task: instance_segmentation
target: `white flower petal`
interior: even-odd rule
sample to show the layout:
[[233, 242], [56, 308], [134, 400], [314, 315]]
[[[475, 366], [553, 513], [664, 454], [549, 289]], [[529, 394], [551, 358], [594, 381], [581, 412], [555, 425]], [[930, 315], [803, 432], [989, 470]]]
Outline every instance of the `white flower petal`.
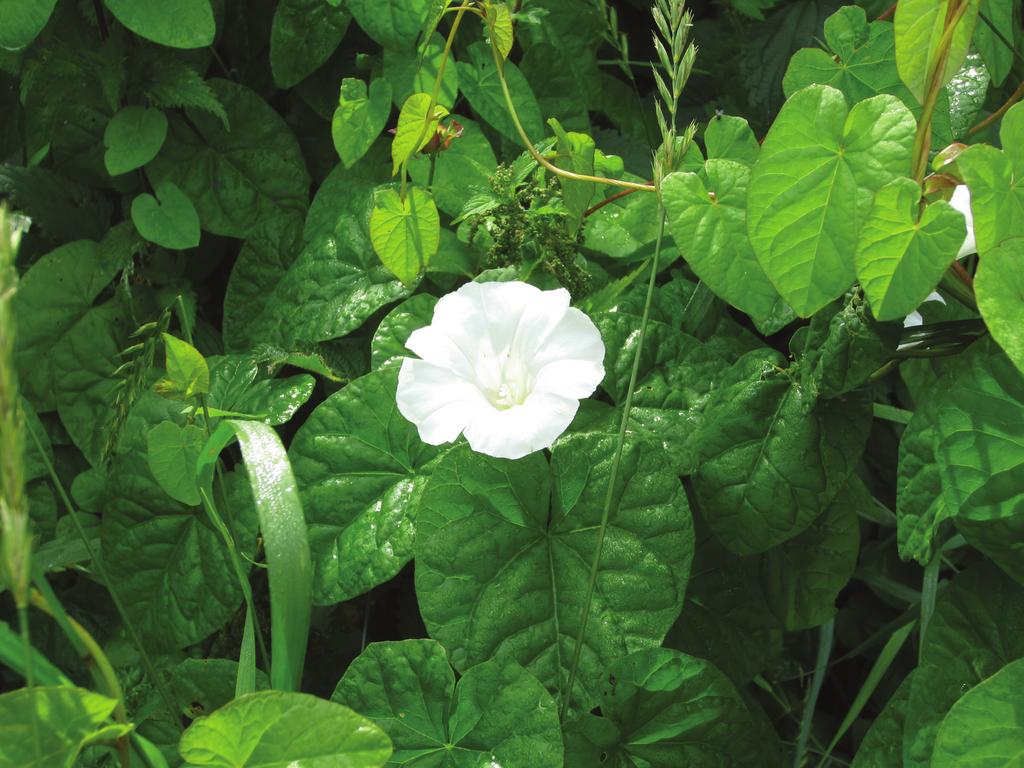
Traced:
[[531, 359], [535, 377], [534, 391], [548, 392], [566, 397], [581, 398], [591, 395], [604, 377], [603, 363], [605, 348], [600, 333], [590, 318], [578, 309], [569, 308], [559, 323], [546, 337], [543, 345]]
[[456, 376], [449, 370], [425, 361], [406, 358], [400, 368], [396, 400], [399, 411], [408, 420], [417, 426], [420, 437], [425, 443], [436, 445], [454, 441], [470, 422], [478, 419], [482, 412], [495, 410], [476, 386], [471, 382]]
[[950, 200], [950, 205], [964, 215], [967, 232], [965, 239], [956, 257], [958, 259], [971, 254], [976, 253], [977, 249], [974, 228], [970, 191], [966, 184], [957, 185]]
[[919, 311], [913, 311], [905, 317], [903, 324], [903, 328], [909, 328], [919, 326], [923, 324], [923, 318]]
[[464, 432], [471, 448], [475, 451], [499, 458], [516, 459], [538, 450], [550, 447], [554, 441], [569, 426], [579, 407], [578, 400], [545, 393], [534, 393], [521, 405], [503, 410], [479, 411]]

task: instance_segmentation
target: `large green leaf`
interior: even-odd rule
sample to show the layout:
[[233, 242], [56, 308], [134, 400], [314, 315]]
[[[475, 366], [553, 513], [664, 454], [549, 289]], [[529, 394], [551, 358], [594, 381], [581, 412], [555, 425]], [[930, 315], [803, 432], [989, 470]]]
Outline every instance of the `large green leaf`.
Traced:
[[590, 768], [598, 765], [609, 768], [675, 768], [686, 765], [702, 765], [732, 768], [780, 765], [777, 747], [771, 744], [766, 720], [755, 719], [728, 678], [708, 662], [670, 649], [652, 648], [637, 651], [616, 661], [607, 671], [601, 694], [601, 717], [586, 715], [568, 726], [566, 768]]
[[1021, 538], [1024, 527], [1024, 449], [1020, 426], [1024, 421], [1024, 376], [996, 346], [987, 341], [978, 341], [961, 359], [956, 369], [944, 381], [946, 390], [937, 406], [935, 440], [936, 454], [946, 507], [955, 511], [957, 527], [965, 537], [1017, 580], [1024, 582], [1024, 543]]
[[563, 768], [562, 740], [556, 704], [542, 685], [516, 663], [487, 661], [470, 668], [457, 683], [442, 646], [433, 640], [407, 640], [399, 642], [371, 643], [349, 667], [332, 695], [332, 700], [349, 706], [375, 722], [391, 739], [395, 751], [388, 765], [442, 768], [483, 765], [499, 765], [503, 768]]
[[21, 768], [71, 768], [83, 747], [97, 742], [117, 739], [131, 730], [130, 726], [112, 724], [104, 725], [118, 704], [116, 700], [81, 688], [60, 686], [16, 690], [0, 695], [0, 764]]
[[[897, 7], [894, 19], [897, 67], [903, 81], [918, 100], [923, 103], [929, 86], [929, 78], [941, 55], [940, 46], [951, 4], [950, 0], [901, 0]], [[957, 26], [944, 62], [938, 85], [946, 85], [959, 68], [969, 49], [978, 13], [979, 0], [966, 0], [968, 8], [966, 13]]]
[[361, 159], [381, 133], [390, 114], [392, 89], [390, 83], [382, 78], [372, 79], [368, 90], [365, 81], [354, 78], [344, 78], [341, 84], [338, 105], [332, 118], [332, 135], [335, 148], [345, 167], [349, 167]]
[[982, 17], [974, 27], [973, 44], [981, 56], [990, 75], [994, 86], [1001, 86], [1011, 69], [1014, 61], [1014, 51], [1013, 44], [1018, 35], [1017, 30], [1020, 23], [1020, 0], [981, 0], [979, 11]]
[[896, 98], [885, 94], [860, 102], [849, 110], [844, 95], [830, 86], [812, 85], [794, 94], [783, 107], [767, 135], [751, 177], [747, 202], [747, 221], [752, 246], [764, 270], [783, 298], [801, 315], [808, 316], [847, 290], [854, 279], [854, 255], [860, 228], [867, 215], [874, 193], [887, 183], [909, 171], [911, 150], [916, 124], [910, 111]]
[[131, 212], [132, 221], [140, 235], [148, 241], [169, 249], [180, 250], [197, 247], [200, 241], [200, 220], [192, 201], [175, 183], [165, 180], [158, 185], [155, 191], [155, 196], [145, 193], [139, 195], [132, 201]]
[[857, 277], [870, 302], [873, 314], [880, 320], [900, 319], [916, 309], [935, 287], [956, 256], [966, 233], [963, 215], [947, 202], [939, 200], [920, 211], [921, 187], [910, 178], [899, 178], [878, 190], [859, 237], [855, 258]]
[[[706, 162], [701, 173], [672, 173], [662, 182], [662, 197], [670, 228], [680, 253], [698, 276], [719, 296], [761, 323], [772, 317], [786, 314], [786, 307], [756, 258], [747, 237], [746, 208], [750, 169], [736, 161], [712, 159]], [[721, 150], [716, 136], [715, 149]]]
[[267, 424], [278, 425], [288, 422], [299, 408], [310, 398], [316, 383], [315, 378], [307, 373], [281, 378], [266, 378], [260, 372], [269, 361], [255, 355], [232, 355], [209, 358], [210, 376], [209, 407], [258, 419]]
[[314, 566], [315, 602], [327, 605], [357, 596], [394, 576], [412, 558], [416, 509], [429, 474], [424, 468], [438, 455], [438, 449], [420, 442], [415, 427], [398, 413], [395, 398], [397, 383], [397, 365], [357, 379], [320, 405], [297, 433], [289, 450], [307, 517]]
[[157, 43], [172, 47], [189, 49], [212, 45], [216, 31], [215, 19], [210, 0], [168, 0], [158, 3], [141, 3], [136, 0], [104, 0], [105, 5], [121, 23], [140, 36]]
[[422, 273], [438, 249], [440, 242], [440, 220], [437, 208], [430, 193], [417, 185], [405, 189], [404, 200], [395, 188], [379, 188], [374, 196], [374, 205], [370, 215], [370, 236], [374, 249], [382, 264], [405, 285], [412, 285]]
[[437, 298], [428, 294], [418, 294], [399, 305], [382, 319], [375, 332], [371, 344], [371, 368], [377, 370], [388, 365], [399, 364], [404, 357], [410, 356], [405, 343], [413, 331], [430, 324]]
[[181, 426], [171, 421], [164, 421], [153, 427], [147, 434], [147, 458], [150, 471], [162, 490], [173, 499], [189, 506], [198, 506], [201, 501], [196, 480], [196, 462], [206, 442], [206, 434], [201, 427], [194, 425]]
[[242, 85], [226, 80], [215, 79], [208, 82], [217, 98], [223, 103], [230, 122], [230, 130], [211, 114], [193, 109], [186, 110], [187, 119], [172, 115], [167, 140], [159, 156], [145, 168], [155, 187], [165, 180], [175, 183], [194, 202], [204, 229], [215, 234], [244, 238], [257, 233], [262, 223], [283, 216], [303, 216], [306, 210], [310, 180], [297, 140], [282, 118], [256, 93]]
[[[170, 650], [196, 643], [221, 626], [242, 604], [242, 594], [225, 544], [197, 507], [186, 506], [169, 498], [151, 476], [147, 463], [146, 440], [149, 429], [161, 421], [182, 418], [175, 413], [181, 407], [152, 394], [145, 394], [130, 415], [109, 472], [101, 527], [102, 555], [108, 571], [118, 589], [129, 616], [149, 648]], [[232, 472], [227, 478], [228, 510], [220, 510], [233, 532], [240, 552], [251, 558], [255, 547], [256, 523], [251, 497], [243, 478]]]
[[448, 115], [449, 110], [439, 103], [432, 103], [431, 95], [427, 93], [414, 93], [403, 102], [398, 119], [391, 150], [392, 158], [392, 175], [397, 174], [402, 165], [408, 162], [411, 157], [422, 149], [433, 139], [441, 119]]
[[[430, 634], [445, 646], [459, 671], [489, 659], [511, 659], [523, 664], [560, 698], [564, 696], [579, 627], [608, 482], [615, 436], [583, 433], [565, 437], [554, 447], [550, 466], [540, 452], [516, 461], [495, 460], [458, 445], [439, 462], [422, 498], [417, 518], [416, 587], [421, 613]], [[594, 704], [606, 666], [628, 652], [658, 645], [681, 609], [693, 551], [693, 528], [684, 492], [662, 452], [643, 443], [630, 442], [625, 451], [599, 567], [572, 700], [585, 710]]]
[[168, 124], [165, 114], [158, 109], [131, 106], [120, 109], [109, 122], [104, 132], [104, 145], [106, 149], [104, 156], [105, 165], [109, 173], [114, 176], [125, 173], [145, 165], [155, 157], [166, 139]]
[[[416, 50], [385, 48], [382, 55], [382, 70], [384, 79], [390, 83], [394, 105], [400, 109], [408, 97], [416, 93], [432, 93], [442, 62], [445, 58], [445, 39], [436, 33]], [[453, 54], [449, 52], [438, 95], [438, 103], [451, 110], [456, 101], [459, 90], [459, 72]]]
[[974, 285], [978, 307], [991, 334], [1014, 363], [1020, 371], [1024, 371], [1024, 237], [1014, 237], [985, 252], [984, 258], [980, 259]]
[[237, 768], [242, 765], [248, 768], [318, 768], [330, 766], [338, 768], [382, 768], [391, 754], [391, 744], [385, 733], [370, 721], [344, 706], [306, 694], [275, 691], [265, 691], [242, 696], [192, 724], [181, 738], [179, 749], [189, 768]]
[[272, 23], [270, 41], [270, 64], [275, 84], [281, 88], [291, 88], [320, 67], [336, 50], [347, 30], [351, 17], [345, 8], [332, 6], [323, 0], [282, 0], [275, 9]]
[[427, 20], [429, 11], [432, 4], [431, 0], [347, 0], [347, 6], [361, 28], [378, 43], [385, 48], [412, 49], [418, 40]]
[[947, 506], [942, 490], [942, 485], [935, 454], [936, 427], [935, 418], [938, 392], [933, 392], [933, 396], [923, 400], [900, 438], [897, 478], [897, 500], [896, 509], [899, 553], [903, 559], [914, 559], [924, 566], [932, 560], [937, 546], [942, 544], [942, 529], [949, 526], [948, 519], [956, 512]]
[[955, 703], [940, 725], [936, 738], [931, 764], [932, 768], [997, 768], [1024, 764], [1024, 725], [1019, 716], [1020, 692], [1024, 683], [1024, 658], [1014, 661], [972, 689]]
[[236, 438], [239, 443], [259, 523], [266, 560], [270, 593], [271, 627], [271, 683], [278, 690], [298, 690], [301, 684], [310, 620], [313, 576], [306, 523], [291, 467], [280, 439], [270, 425], [254, 421], [226, 420], [220, 424], [209, 438], [196, 464], [199, 486], [208, 499], [212, 499], [214, 470], [221, 451]]
[[15, 365], [19, 372], [21, 391], [41, 412], [55, 408], [55, 393], [64, 386], [55, 374], [54, 354], [67, 345], [69, 336], [94, 309], [94, 302], [111, 281], [128, 263], [135, 245], [128, 224], [111, 231], [100, 244], [86, 239], [65, 244], [40, 258], [21, 278], [14, 300], [14, 311], [18, 319], [15, 353]]
[[[521, 141], [504, 98], [496, 66], [489, 45], [478, 42], [469, 46], [469, 62], [462, 61], [458, 64], [460, 88], [474, 111], [504, 137], [518, 145]], [[532, 141], [540, 141], [544, 136], [544, 125], [539, 105], [525, 77], [512, 62], [504, 62], [503, 71], [516, 111], [525, 132]]]
[[939, 597], [925, 637], [920, 663], [914, 674], [906, 714], [903, 745], [903, 765], [907, 768], [926, 768], [931, 765], [935, 738], [941, 722], [952, 705], [972, 688], [1001, 669], [1008, 663], [1024, 656], [1024, 589], [1010, 580], [990, 563], [982, 562], [959, 574]]
[[870, 403], [861, 393], [815, 403], [813, 395], [787, 375], [762, 367], [718, 390], [707, 408], [700, 435], [700, 462], [692, 482], [706, 518], [723, 545], [740, 555], [765, 551], [801, 533], [820, 515], [843, 486], [861, 456], [870, 428]]
[[0, 28], [0, 48], [15, 50], [23, 48], [30, 44], [44, 28], [52, 13], [57, 0], [0, 0], [0, 17], [5, 21]]

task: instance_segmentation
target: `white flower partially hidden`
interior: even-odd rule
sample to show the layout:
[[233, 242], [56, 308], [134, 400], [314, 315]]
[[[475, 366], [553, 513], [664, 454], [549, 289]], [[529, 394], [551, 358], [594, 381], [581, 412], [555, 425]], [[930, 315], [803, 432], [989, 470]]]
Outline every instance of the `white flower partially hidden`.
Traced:
[[502, 458], [515, 459], [550, 446], [575, 417], [580, 399], [591, 395], [604, 376], [604, 345], [596, 326], [583, 312], [569, 306], [570, 295], [563, 289], [544, 291], [523, 282], [469, 283], [438, 300], [430, 326], [413, 331], [405, 345], [421, 359], [405, 358], [398, 376], [397, 405], [403, 416], [416, 425], [422, 441], [434, 445], [451, 442], [463, 433], [474, 451]]
[[966, 237], [956, 257], [957, 259], [975, 253], [977, 249], [974, 230], [973, 217], [971, 206], [971, 197], [969, 189], [966, 185], [961, 184], [956, 186], [949, 202], [953, 208], [962, 213], [964, 217], [967, 231]]

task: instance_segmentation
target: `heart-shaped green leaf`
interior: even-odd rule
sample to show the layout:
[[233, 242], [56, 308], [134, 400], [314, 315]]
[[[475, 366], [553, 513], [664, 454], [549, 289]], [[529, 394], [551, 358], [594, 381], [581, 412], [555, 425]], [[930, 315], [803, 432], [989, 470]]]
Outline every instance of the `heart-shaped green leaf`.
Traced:
[[382, 264], [407, 286], [413, 283], [437, 252], [440, 242], [440, 221], [437, 208], [429, 192], [419, 186], [409, 186], [404, 201], [394, 188], [379, 188], [374, 196], [374, 206], [370, 216], [370, 236], [373, 247]]
[[[785, 305], [756, 258], [747, 237], [746, 208], [750, 170], [746, 165], [730, 160], [708, 160], [701, 173], [672, 173], [662, 183], [662, 198], [668, 218], [669, 226], [680, 252], [694, 271], [717, 295], [748, 314], [760, 323], [774, 316], [786, 316]], [[719, 137], [714, 145], [723, 151], [726, 137]]]
[[362, 158], [383, 130], [391, 110], [391, 85], [387, 80], [380, 78], [372, 80], [368, 90], [364, 81], [353, 78], [344, 78], [341, 85], [338, 105], [332, 119], [331, 127], [334, 146], [346, 169]]
[[203, 429], [195, 425], [180, 426], [172, 421], [164, 421], [152, 428], [147, 435], [147, 456], [150, 470], [162, 489], [172, 498], [190, 506], [198, 506], [201, 501], [196, 480], [196, 462], [206, 441], [206, 435]]
[[873, 315], [882, 321], [902, 318], [914, 310], [934, 289], [950, 264], [956, 257], [965, 235], [964, 216], [947, 202], [939, 200], [920, 211], [921, 188], [911, 178], [899, 178], [877, 191], [870, 213], [861, 231], [856, 254], [857, 276], [870, 302]]
[[124, 108], [117, 112], [107, 125], [103, 138], [106, 149], [104, 160], [107, 169], [111, 176], [119, 175], [144, 166], [157, 155], [166, 138], [168, 126], [167, 118], [161, 110], [132, 106]]
[[415, 153], [424, 147], [433, 137], [440, 120], [448, 115], [448, 110], [440, 104], [434, 104], [432, 113], [428, 116], [428, 112], [431, 108], [431, 96], [426, 93], [415, 93], [407, 98], [400, 111], [392, 147], [393, 175], [397, 174], [400, 167]]
[[1020, 370], [1024, 372], [1024, 238], [1016, 237], [1004, 241], [998, 246], [987, 251], [980, 259], [974, 285], [979, 309], [993, 337]]
[[144, 193], [134, 198], [131, 208], [131, 216], [136, 228], [144, 238], [158, 245], [175, 250], [182, 250], [195, 247], [200, 243], [200, 222], [196, 210], [188, 196], [173, 182], [165, 181], [156, 188], [156, 196]]
[[763, 143], [760, 156], [753, 169], [748, 192], [747, 219], [751, 244], [766, 274], [789, 305], [801, 316], [809, 316], [849, 288], [855, 276], [854, 257], [860, 228], [869, 211], [874, 193], [887, 183], [908, 172], [916, 123], [910, 111], [895, 97], [884, 94], [862, 101], [849, 110], [843, 93], [829, 86], [812, 85], [794, 94], [783, 107]]
[[902, 0], [897, 5], [894, 20], [896, 47], [896, 62], [901, 78], [920, 103], [924, 102], [932, 70], [944, 53], [943, 66], [938, 86], [946, 85], [959, 68], [969, 49], [973, 30], [978, 16], [979, 0], [964, 0], [968, 10], [956, 25], [947, 53], [942, 47], [941, 42], [954, 0]]
[[0, 0], [0, 16], [3, 20], [0, 30], [0, 48], [11, 50], [21, 49], [31, 43], [43, 29], [50, 17], [56, 4], [56, 0]]

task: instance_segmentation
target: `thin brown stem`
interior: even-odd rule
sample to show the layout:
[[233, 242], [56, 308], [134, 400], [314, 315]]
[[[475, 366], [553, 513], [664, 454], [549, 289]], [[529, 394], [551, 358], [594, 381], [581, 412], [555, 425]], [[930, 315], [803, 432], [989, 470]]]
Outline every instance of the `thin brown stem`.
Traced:
[[897, 3], [893, 3], [893, 4], [879, 15], [876, 20], [879, 21], [884, 21], [889, 19], [893, 17], [897, 8]]
[[[595, 204], [584, 212], [583, 218], [587, 218], [605, 206], [640, 190], [630, 188], [622, 190], [607, 197]], [[653, 181], [651, 181], [650, 184], [653, 185]]]

